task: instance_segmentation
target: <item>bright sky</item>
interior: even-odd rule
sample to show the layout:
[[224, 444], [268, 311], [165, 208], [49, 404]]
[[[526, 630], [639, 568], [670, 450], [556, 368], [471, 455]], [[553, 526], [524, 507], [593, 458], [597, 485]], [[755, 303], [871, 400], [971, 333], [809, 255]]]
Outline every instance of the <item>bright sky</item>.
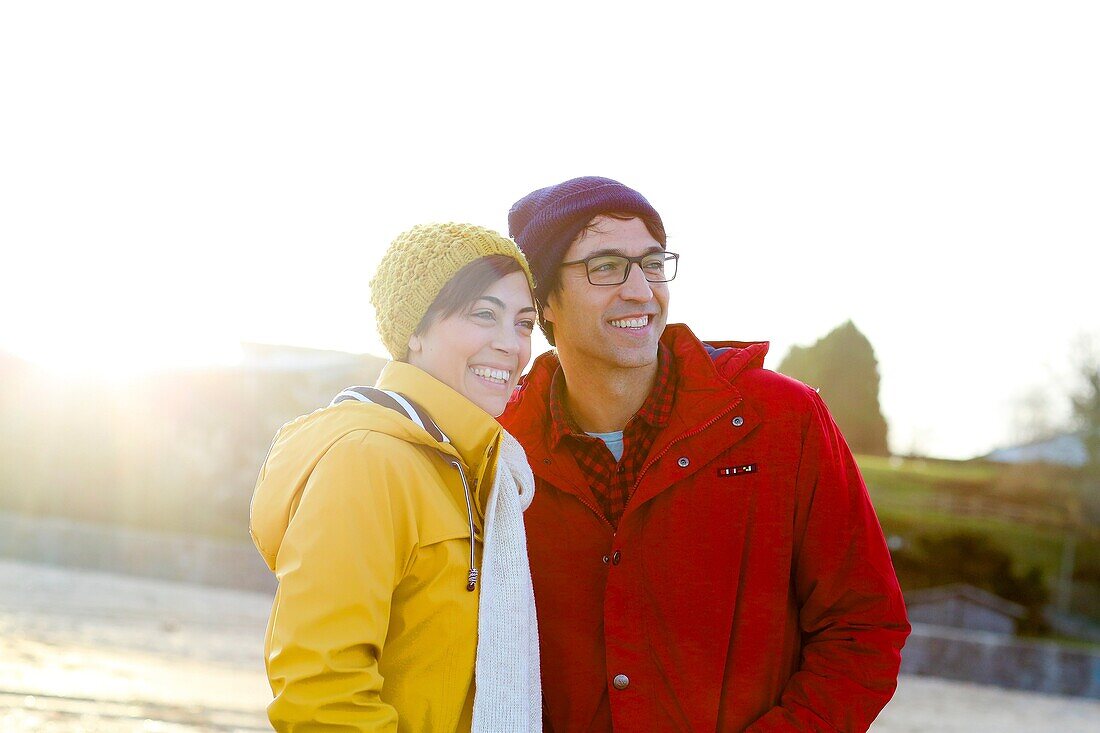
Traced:
[[643, 192], [662, 214], [681, 263], [670, 314], [707, 339], [772, 340], [769, 366], [776, 367], [791, 344], [809, 344], [850, 317], [875, 346], [883, 379], [881, 396], [895, 450], [965, 458], [1011, 440], [1013, 402], [1036, 386], [1047, 387], [1058, 414], [1070, 342], [1077, 332], [1100, 332], [1096, 279], [1100, 211], [1100, 6], [1090, 2], [748, 3], [289, 3], [221, 2], [6, 3], [0, 7], [0, 237], [5, 266], [0, 298], [0, 348], [54, 367], [90, 365], [119, 371], [233, 359], [241, 339], [384, 353], [375, 335], [366, 283], [390, 238], [416, 223], [458, 219], [504, 230], [510, 203], [533, 189], [582, 174], [613, 177]]

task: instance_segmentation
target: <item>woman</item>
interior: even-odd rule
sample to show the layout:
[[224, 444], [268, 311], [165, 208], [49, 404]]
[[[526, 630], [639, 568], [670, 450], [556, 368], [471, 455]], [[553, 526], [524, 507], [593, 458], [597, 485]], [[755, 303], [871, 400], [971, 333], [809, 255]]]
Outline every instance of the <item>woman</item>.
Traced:
[[513, 242], [478, 226], [448, 224], [416, 227], [394, 239], [370, 285], [381, 338], [394, 359], [384, 367], [375, 388], [346, 389], [329, 407], [297, 419], [280, 429], [261, 472], [252, 503], [250, 529], [255, 543], [279, 582], [265, 644], [268, 677], [275, 696], [268, 715], [277, 730], [542, 731], [537, 635], [522, 516], [533, 495], [533, 480], [522, 449], [496, 422], [529, 359], [535, 318], [532, 278], [525, 259]]

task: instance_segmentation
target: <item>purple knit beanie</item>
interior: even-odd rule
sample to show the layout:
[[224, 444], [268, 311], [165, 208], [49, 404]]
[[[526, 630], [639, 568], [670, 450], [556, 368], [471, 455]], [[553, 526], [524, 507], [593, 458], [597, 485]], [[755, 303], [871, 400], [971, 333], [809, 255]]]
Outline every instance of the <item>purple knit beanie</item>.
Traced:
[[665, 231], [659, 214], [640, 193], [616, 181], [601, 177], [587, 176], [573, 179], [532, 192], [515, 203], [508, 214], [509, 233], [526, 256], [536, 282], [535, 297], [541, 304], [558, 281], [556, 272], [568, 248], [579, 233], [595, 216], [605, 213], [636, 214], [646, 222], [650, 232], [659, 243], [665, 245]]

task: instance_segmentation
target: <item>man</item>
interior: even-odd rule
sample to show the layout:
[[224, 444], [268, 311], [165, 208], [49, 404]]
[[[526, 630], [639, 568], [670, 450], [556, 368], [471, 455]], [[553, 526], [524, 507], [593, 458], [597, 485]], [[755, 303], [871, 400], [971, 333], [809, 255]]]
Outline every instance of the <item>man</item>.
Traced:
[[[865, 730], [895, 690], [901, 648], [910, 629], [891, 561], [862, 479], [841, 434], [814, 389], [762, 368], [767, 343], [701, 343], [684, 324], [665, 325], [678, 255], [666, 251], [662, 218], [641, 194], [613, 180], [586, 176], [535, 191], [517, 202], [509, 213], [510, 232], [532, 265], [542, 330], [556, 350], [538, 358], [500, 421], [523, 443], [536, 476], [535, 499], [525, 518], [539, 622], [546, 726], [552, 731], [682, 731]], [[728, 297], [714, 293], [715, 307], [736, 312]]]

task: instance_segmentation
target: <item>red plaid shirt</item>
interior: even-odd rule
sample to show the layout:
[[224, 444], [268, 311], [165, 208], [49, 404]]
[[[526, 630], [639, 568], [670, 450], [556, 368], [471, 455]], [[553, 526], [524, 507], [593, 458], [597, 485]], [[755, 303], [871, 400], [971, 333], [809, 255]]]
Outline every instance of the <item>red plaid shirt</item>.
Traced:
[[675, 393], [674, 364], [670, 353], [664, 345], [660, 345], [657, 354], [657, 371], [654, 385], [644, 404], [628, 422], [623, 432], [624, 447], [621, 460], [617, 462], [603, 440], [589, 436], [577, 426], [565, 403], [565, 382], [560, 365], [553, 377], [550, 393], [550, 412], [552, 419], [550, 429], [551, 447], [556, 447], [560, 440], [565, 440], [580, 467], [590, 478], [589, 487], [596, 506], [612, 526], [616, 528], [635, 485], [639, 473], [660, 430], [667, 426], [672, 412]]

